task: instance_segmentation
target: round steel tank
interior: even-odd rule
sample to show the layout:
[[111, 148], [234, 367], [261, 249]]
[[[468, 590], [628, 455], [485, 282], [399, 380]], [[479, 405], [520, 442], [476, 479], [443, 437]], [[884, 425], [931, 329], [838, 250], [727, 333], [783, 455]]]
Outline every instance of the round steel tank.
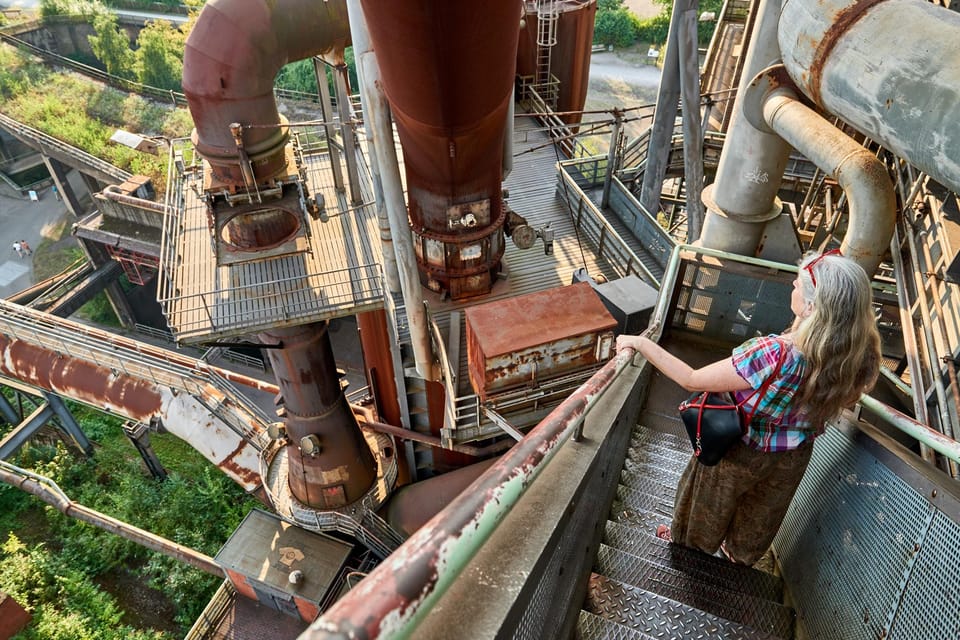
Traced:
[[[556, 111], [561, 113], [582, 111], [585, 103], [588, 88], [594, 26], [597, 7], [596, 0], [570, 0], [565, 2], [557, 2], [556, 42], [550, 53], [550, 70], [559, 82], [559, 88]], [[539, 19], [536, 13], [536, 3], [526, 2], [527, 12], [525, 26], [520, 33], [517, 62], [517, 75], [537, 78], [539, 53], [538, 41]], [[559, 117], [569, 124], [580, 122], [581, 117], [576, 113], [570, 113]]]
[[449, 293], [454, 299], [486, 294], [492, 287], [504, 249], [505, 211], [502, 200], [502, 149], [514, 82], [521, 4], [507, 0], [478, 3], [402, 0], [380, 3], [362, 0], [371, 38], [403, 148], [408, 194], [408, 207], [421, 281], [433, 291]]

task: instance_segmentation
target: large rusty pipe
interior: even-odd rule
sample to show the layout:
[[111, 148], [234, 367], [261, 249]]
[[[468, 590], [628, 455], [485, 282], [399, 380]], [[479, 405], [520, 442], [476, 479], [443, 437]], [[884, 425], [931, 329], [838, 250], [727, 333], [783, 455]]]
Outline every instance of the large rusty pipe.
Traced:
[[295, 497], [307, 506], [323, 509], [339, 508], [361, 499], [376, 479], [377, 464], [360, 430], [353, 412], [343, 394], [329, 337], [327, 322], [273, 329], [261, 334], [263, 342], [282, 346], [267, 351], [277, 379], [285, 413], [284, 421], [289, 439], [289, 487]]
[[502, 162], [506, 120], [512, 99], [521, 9], [521, 3], [504, 0], [484, 3], [440, 2], [433, 0], [398, 0], [386, 3], [361, 0], [384, 86], [403, 147], [409, 200], [409, 216], [416, 244], [421, 280], [435, 290], [449, 291], [454, 298], [488, 293], [503, 253]]
[[64, 514], [105, 530], [152, 550], [156, 551], [220, 578], [224, 578], [224, 572], [212, 557], [94, 510], [70, 500], [53, 481], [36, 475], [0, 460], [0, 481], [16, 487], [42, 500]]
[[432, 603], [443, 594], [540, 472], [573, 433], [589, 410], [633, 359], [634, 351], [628, 349], [619, 353], [557, 407], [542, 421], [446, 507], [421, 528], [300, 636], [300, 640], [329, 640], [345, 638], [409, 637]]
[[[252, 493], [260, 487], [258, 449], [209, 412], [205, 405], [218, 406], [225, 400], [221, 393], [209, 385], [198, 384], [206, 402], [200, 402], [193, 395], [142, 379], [36, 345], [0, 335], [0, 374], [25, 383], [121, 416], [144, 423], [159, 419], [167, 431], [187, 442], [247, 491]], [[252, 419], [248, 426], [251, 433], [257, 433], [259, 426]]]
[[894, 188], [884, 165], [876, 156], [847, 136], [811, 109], [800, 103], [789, 89], [779, 88], [770, 93], [763, 103], [763, 118], [773, 131], [782, 137], [826, 173], [834, 177], [847, 196], [849, 207], [849, 225], [841, 247], [842, 254], [860, 264], [869, 276], [874, 273], [888, 250], [896, 222], [896, 201]]
[[259, 126], [242, 133], [243, 151], [250, 158], [257, 182], [267, 180], [286, 168], [284, 149], [289, 135], [281, 122], [273, 92], [275, 78], [282, 65], [316, 55], [332, 53], [342, 61], [343, 49], [350, 43], [345, 0], [210, 0], [203, 8], [185, 45], [182, 84], [195, 125], [194, 140], [197, 151], [210, 162], [215, 177], [231, 185], [245, 185], [241, 157], [230, 124]]
[[960, 191], [960, 63], [960, 14], [932, 3], [913, 0], [784, 0], [778, 34], [785, 67], [802, 92], [824, 109], [837, 116], [953, 190]]

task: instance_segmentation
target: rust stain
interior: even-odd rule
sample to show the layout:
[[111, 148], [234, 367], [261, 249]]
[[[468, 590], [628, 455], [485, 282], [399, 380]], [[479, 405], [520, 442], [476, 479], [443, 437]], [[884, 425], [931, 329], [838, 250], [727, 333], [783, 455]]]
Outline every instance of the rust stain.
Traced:
[[128, 375], [43, 348], [0, 336], [0, 351], [3, 355], [0, 371], [34, 386], [97, 406], [104, 407], [130, 418], [145, 422], [162, 410], [162, 394], [152, 383], [134, 378]]
[[817, 45], [816, 50], [810, 64], [808, 86], [812, 98], [816, 104], [822, 106], [822, 99], [821, 84], [823, 80], [823, 70], [832, 51], [849, 29], [861, 19], [874, 6], [886, 0], [862, 0], [852, 5], [847, 7], [840, 11]]
[[218, 464], [218, 467], [229, 473], [227, 474], [241, 479], [245, 485], [252, 488], [251, 490], [255, 491], [261, 487], [261, 481], [259, 472], [234, 462], [236, 458], [244, 453], [248, 450], [249, 446], [245, 441], [241, 441], [235, 449]]

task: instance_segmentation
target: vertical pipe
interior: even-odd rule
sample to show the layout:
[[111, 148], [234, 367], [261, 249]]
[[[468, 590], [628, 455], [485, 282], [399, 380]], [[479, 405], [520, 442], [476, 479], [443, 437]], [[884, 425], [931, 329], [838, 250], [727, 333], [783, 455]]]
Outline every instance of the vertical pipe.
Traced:
[[683, 126], [685, 181], [686, 184], [687, 242], [691, 243], [699, 239], [703, 227], [704, 210], [700, 195], [703, 188], [702, 133], [700, 122], [699, 69], [699, 56], [697, 42], [698, 0], [685, 6], [680, 16], [680, 28], [678, 32], [678, 42], [680, 85], [683, 107], [681, 111]]
[[380, 87], [380, 73], [368, 34], [360, 0], [348, 0], [347, 5], [352, 36], [355, 43], [355, 57], [362, 83], [361, 90], [370, 140], [373, 145], [383, 184], [383, 192], [396, 254], [401, 286], [409, 325], [417, 372], [424, 379], [437, 380], [429, 336], [429, 329], [421, 289], [415, 252], [407, 219], [407, 213], [400, 176], [387, 100]]
[[609, 204], [610, 193], [613, 175], [616, 169], [616, 160], [618, 156], [618, 150], [620, 146], [620, 140], [622, 128], [623, 114], [619, 109], [614, 109], [614, 120], [607, 160], [606, 172], [602, 194], [601, 207], [606, 208]]
[[363, 201], [359, 180], [356, 149], [357, 149], [355, 132], [353, 128], [353, 113], [348, 82], [348, 71], [345, 64], [338, 64], [333, 68], [337, 98], [337, 103], [340, 119], [341, 136], [343, 144], [352, 204], [357, 205]]
[[[679, 80], [680, 66], [678, 49], [680, 21], [671, 17], [667, 44], [660, 80], [653, 121], [647, 149], [647, 157], [640, 194], [640, 205], [655, 217], [661, 210], [660, 203], [661, 192], [672, 143], [672, 139], [680, 94]], [[679, 16], [683, 2], [676, 2], [673, 8], [673, 16]]]
[[311, 507], [322, 509], [335, 509], [360, 500], [376, 479], [376, 462], [363, 436], [341, 388], [329, 336], [327, 322], [289, 328], [276, 328], [259, 334], [264, 343], [280, 347], [266, 350], [277, 379], [285, 413], [284, 419], [288, 440], [288, 481], [291, 492], [298, 500]]
[[340, 150], [336, 143], [336, 128], [334, 124], [334, 114], [326, 70], [328, 65], [319, 57], [315, 56], [312, 58], [318, 89], [322, 116], [325, 124], [325, 130], [328, 151], [330, 155], [331, 165], [335, 188], [339, 192], [344, 192], [345, 188], [340, 159]]
[[704, 188], [703, 201], [707, 208], [701, 240], [703, 246], [742, 255], [752, 256], [756, 253], [766, 222], [778, 216], [781, 210], [776, 198], [790, 151], [789, 145], [777, 135], [759, 130], [746, 119], [742, 111], [743, 98], [752, 78], [781, 58], [775, 34], [780, 16], [780, 0], [760, 0], [756, 9], [757, 17], [745, 59], [738, 89], [726, 140], [720, 158], [714, 183]]

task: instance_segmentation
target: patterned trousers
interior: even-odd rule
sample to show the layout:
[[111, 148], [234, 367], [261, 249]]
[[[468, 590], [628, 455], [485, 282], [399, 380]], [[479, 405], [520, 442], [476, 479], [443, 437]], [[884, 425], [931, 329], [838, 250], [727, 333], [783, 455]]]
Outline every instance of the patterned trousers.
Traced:
[[672, 541], [713, 555], [723, 542], [725, 551], [738, 563], [752, 565], [760, 559], [771, 545], [807, 466], [813, 449], [812, 442], [808, 441], [795, 450], [771, 453], [757, 451], [741, 443], [736, 443], [717, 466], [703, 466], [692, 456], [679, 481], [671, 527]]

